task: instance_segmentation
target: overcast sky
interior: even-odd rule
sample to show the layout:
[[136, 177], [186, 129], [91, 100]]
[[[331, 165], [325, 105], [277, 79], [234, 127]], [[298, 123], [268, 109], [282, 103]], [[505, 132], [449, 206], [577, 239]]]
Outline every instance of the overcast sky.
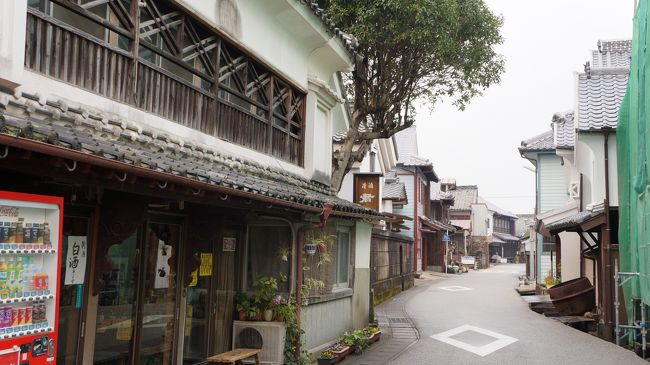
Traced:
[[506, 71], [500, 84], [489, 89], [481, 97], [474, 99], [465, 111], [461, 112], [446, 103], [436, 105], [433, 114], [427, 106], [419, 109], [417, 119], [419, 154], [431, 160], [438, 176], [456, 178], [458, 185], [478, 185], [480, 195], [501, 207], [515, 213], [532, 213], [534, 209], [534, 173], [523, 168], [532, 164], [520, 157], [517, 149], [521, 141], [549, 130], [553, 112], [573, 110], [575, 101], [575, 72], [583, 70], [583, 65], [589, 58], [589, 51], [597, 48], [597, 40], [631, 39], [634, 0], [485, 0], [493, 12], [504, 16], [503, 36], [506, 42], [498, 49], [506, 58]]

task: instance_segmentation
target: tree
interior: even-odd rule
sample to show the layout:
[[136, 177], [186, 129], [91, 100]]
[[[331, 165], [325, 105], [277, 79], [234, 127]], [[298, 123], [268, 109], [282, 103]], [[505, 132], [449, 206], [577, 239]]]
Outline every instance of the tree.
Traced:
[[356, 161], [361, 161], [374, 139], [388, 138], [398, 132], [411, 126], [414, 121], [414, 104], [427, 102], [433, 105], [443, 97], [450, 98], [461, 111], [469, 101], [488, 87], [499, 82], [504, 68], [504, 61], [494, 48], [503, 41], [500, 32], [502, 18], [493, 14], [482, 0], [320, 0], [319, 4], [340, 29], [354, 36], [359, 56], [355, 61], [355, 69], [350, 75], [344, 75], [346, 90], [352, 101], [352, 123], [333, 158], [332, 186], [338, 190], [345, 175]]

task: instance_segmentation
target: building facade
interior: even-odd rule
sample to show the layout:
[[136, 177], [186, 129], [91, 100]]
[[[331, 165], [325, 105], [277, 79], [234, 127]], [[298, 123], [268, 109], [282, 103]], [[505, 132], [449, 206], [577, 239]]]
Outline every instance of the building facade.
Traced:
[[[347, 111], [338, 72], [351, 70], [356, 53], [347, 36], [334, 27], [316, 6], [293, 0], [266, 2], [247, 0], [106, 1], [24, 0], [0, 3], [0, 148], [3, 152], [0, 164], [0, 190], [64, 197], [63, 248], [71, 237], [82, 236], [88, 239], [88, 260], [82, 284], [61, 285], [56, 364], [193, 364], [232, 347], [236, 292], [250, 292], [258, 277], [277, 277], [279, 292], [309, 305], [298, 307], [307, 351], [337, 338], [341, 332], [366, 325], [369, 316], [371, 222], [381, 218], [376, 211], [339, 199], [329, 186], [332, 147], [331, 138], [336, 120]], [[332, 235], [331, 261], [307, 271], [315, 256], [304, 255], [303, 242], [312, 232]], [[303, 297], [300, 288], [308, 277], [323, 281], [323, 286]], [[290, 259], [282, 260], [279, 254], [288, 250]]]

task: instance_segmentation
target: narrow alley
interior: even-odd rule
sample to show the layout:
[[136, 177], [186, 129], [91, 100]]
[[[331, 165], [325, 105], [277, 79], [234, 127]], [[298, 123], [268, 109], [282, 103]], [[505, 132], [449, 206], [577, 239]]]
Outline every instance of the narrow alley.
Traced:
[[[390, 345], [380, 346], [357, 358], [352, 357], [352, 364], [388, 363], [393, 364], [426, 364], [439, 363], [472, 364], [639, 364], [646, 363], [631, 352], [531, 311], [514, 289], [525, 269], [524, 265], [504, 264], [487, 269], [460, 275], [447, 275], [444, 279], [428, 280], [418, 280], [415, 289], [403, 293], [377, 308], [384, 315], [384, 308], [392, 308], [388, 313], [395, 313], [397, 307], [403, 307], [406, 316], [416, 328], [419, 336], [398, 349], [390, 356], [386, 349]], [[388, 327], [389, 334], [394, 324], [390, 320], [379, 323]], [[382, 341], [393, 341], [387, 335]]]

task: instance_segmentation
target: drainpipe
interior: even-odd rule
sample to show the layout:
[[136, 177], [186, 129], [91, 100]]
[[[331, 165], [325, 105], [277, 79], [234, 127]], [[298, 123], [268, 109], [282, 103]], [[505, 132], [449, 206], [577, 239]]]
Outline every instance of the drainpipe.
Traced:
[[[296, 277], [296, 305], [297, 326], [299, 330], [301, 327], [301, 318], [302, 296], [301, 290], [303, 281], [302, 248], [304, 245], [304, 236], [307, 231], [324, 227], [328, 218], [334, 207], [334, 205], [328, 202], [323, 205], [323, 210], [320, 216], [320, 222], [315, 224], [309, 224], [304, 226], [299, 229], [297, 234], [296, 261], [296, 266], [297, 270]], [[299, 358], [301, 351], [301, 344], [299, 339], [294, 353], [297, 359]]]
[[604, 291], [604, 303], [607, 309], [605, 318], [608, 337], [611, 337], [609, 329], [612, 327], [612, 316], [613, 316], [611, 304], [612, 296], [611, 249], [611, 227], [609, 203], [610, 198], [609, 185], [609, 160], [608, 141], [610, 130], [609, 128], [603, 130], [604, 134], [604, 140], [605, 196], [604, 206], [605, 214], [605, 228], [602, 243], [604, 247], [602, 249], [604, 257], [602, 261], [604, 277], [604, 283], [606, 287]]

